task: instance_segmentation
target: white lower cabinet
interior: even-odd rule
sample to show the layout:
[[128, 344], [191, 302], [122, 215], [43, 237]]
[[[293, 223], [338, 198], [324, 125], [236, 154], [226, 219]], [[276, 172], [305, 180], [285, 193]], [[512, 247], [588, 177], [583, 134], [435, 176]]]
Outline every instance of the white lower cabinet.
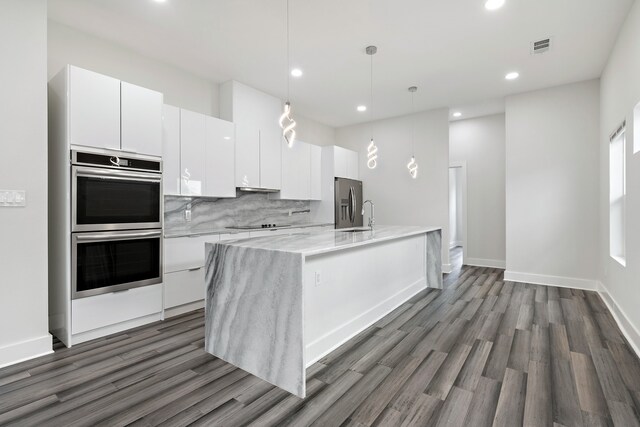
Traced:
[[219, 242], [219, 235], [204, 235], [164, 239], [164, 310], [204, 300], [206, 287], [204, 267], [205, 261], [205, 244]]
[[162, 312], [162, 284], [157, 284], [126, 290], [128, 291], [117, 292], [72, 300], [72, 334], [78, 334], [142, 317]]

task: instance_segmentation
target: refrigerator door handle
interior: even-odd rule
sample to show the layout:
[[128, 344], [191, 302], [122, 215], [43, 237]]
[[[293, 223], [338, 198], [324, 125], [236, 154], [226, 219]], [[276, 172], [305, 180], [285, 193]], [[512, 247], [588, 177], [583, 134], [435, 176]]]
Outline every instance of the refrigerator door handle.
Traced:
[[355, 221], [357, 204], [357, 198], [355, 190], [355, 189], [352, 185], [351, 189], [352, 195], [352, 206], [351, 217], [350, 219], [352, 224], [352, 226]]

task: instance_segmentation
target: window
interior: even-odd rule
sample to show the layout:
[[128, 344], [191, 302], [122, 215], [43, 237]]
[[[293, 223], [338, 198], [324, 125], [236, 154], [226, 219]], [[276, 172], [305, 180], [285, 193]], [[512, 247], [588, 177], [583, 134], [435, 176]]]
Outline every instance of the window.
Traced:
[[626, 265], [625, 254], [625, 210], [626, 188], [625, 165], [625, 150], [626, 146], [625, 123], [623, 123], [610, 138], [610, 169], [609, 167], [610, 178], [610, 256], [624, 266]]

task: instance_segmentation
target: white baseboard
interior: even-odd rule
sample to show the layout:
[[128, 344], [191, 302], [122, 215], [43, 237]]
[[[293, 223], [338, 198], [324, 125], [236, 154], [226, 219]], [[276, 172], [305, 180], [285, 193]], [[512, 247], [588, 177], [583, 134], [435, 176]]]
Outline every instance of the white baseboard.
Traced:
[[168, 308], [164, 310], [164, 317], [165, 319], [183, 314], [200, 309], [204, 307], [204, 300], [198, 301], [182, 305], [176, 307]]
[[442, 272], [446, 274], [448, 274], [452, 272], [452, 265], [450, 264], [442, 264]]
[[53, 352], [52, 337], [48, 332], [46, 335], [25, 341], [8, 345], [0, 348], [0, 368], [18, 363], [45, 355]]
[[558, 276], [544, 275], [530, 273], [525, 273], [509, 271], [505, 271], [504, 276], [504, 281], [509, 281], [561, 287], [596, 291], [598, 286], [596, 280]]
[[307, 345], [305, 349], [305, 355], [306, 367], [310, 366], [364, 330], [369, 327], [417, 294], [427, 288], [426, 278], [423, 278], [414, 283], [358, 316], [330, 331]]
[[623, 334], [638, 357], [640, 357], [640, 332], [631, 322], [626, 314], [612, 296], [603, 283], [598, 281], [597, 290], [603, 300], [612, 314]]
[[506, 268], [506, 262], [503, 260], [484, 259], [478, 258], [464, 258], [464, 263], [465, 265], [482, 267], [497, 268], [503, 269]]

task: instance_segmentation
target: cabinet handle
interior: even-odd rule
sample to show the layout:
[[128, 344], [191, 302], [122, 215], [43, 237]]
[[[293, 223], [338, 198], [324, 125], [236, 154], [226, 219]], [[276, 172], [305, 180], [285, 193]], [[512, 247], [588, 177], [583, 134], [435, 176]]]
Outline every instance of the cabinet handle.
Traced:
[[191, 268], [187, 271], [196, 271], [201, 269], [203, 267], [197, 267], [195, 268]]

